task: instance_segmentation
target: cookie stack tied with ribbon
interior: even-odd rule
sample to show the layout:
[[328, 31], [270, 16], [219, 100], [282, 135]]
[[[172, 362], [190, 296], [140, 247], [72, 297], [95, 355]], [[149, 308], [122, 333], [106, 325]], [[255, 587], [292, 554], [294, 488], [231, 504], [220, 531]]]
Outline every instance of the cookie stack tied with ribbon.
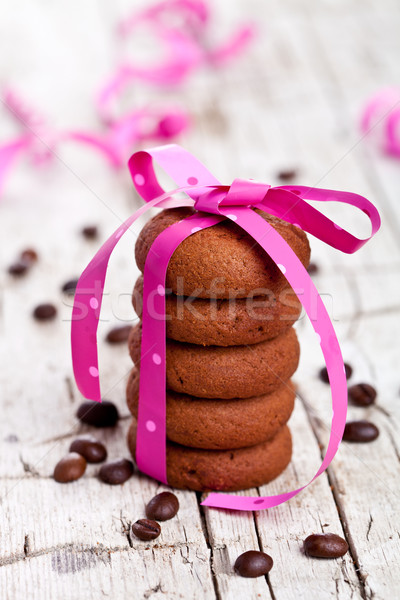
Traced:
[[[291, 437], [287, 422], [294, 407], [295, 393], [291, 378], [298, 365], [300, 349], [293, 325], [300, 315], [301, 304], [280, 269], [262, 248], [234, 222], [225, 220], [209, 228], [196, 231], [182, 242], [172, 255], [167, 269], [165, 293], [166, 355], [166, 406], [167, 474], [169, 485], [201, 491], [210, 490], [233, 491], [262, 485], [277, 477], [290, 462], [292, 450]], [[136, 243], [136, 262], [143, 274], [148, 252], [156, 238], [167, 228], [194, 214], [192, 208], [176, 208], [162, 211], [145, 225]], [[131, 452], [135, 456], [139, 392], [141, 348], [141, 323], [132, 329], [129, 341], [130, 354], [135, 366], [130, 375], [127, 387], [128, 406], [134, 418], [128, 434], [128, 441]], [[287, 242], [306, 268], [309, 262], [310, 251], [306, 234], [299, 228], [261, 211], [257, 211]], [[143, 275], [136, 282], [133, 294], [133, 305], [140, 318], [143, 310]], [[150, 295], [148, 311], [156, 320], [164, 317], [156, 314]]]
[[[235, 179], [230, 185], [223, 185], [200, 161], [178, 145], [167, 145], [133, 153], [128, 165], [134, 185], [145, 204], [120, 225], [97, 252], [80, 277], [75, 291], [71, 330], [71, 342], [74, 373], [78, 387], [84, 397], [101, 402], [97, 334], [108, 262], [120, 239], [140, 216], [154, 207], [166, 209], [144, 227], [136, 248], [136, 259], [144, 278], [136, 283], [135, 302], [142, 324], [131, 332], [130, 349], [136, 368], [131, 374], [128, 387], [129, 406], [136, 416], [130, 428], [128, 441], [139, 470], [165, 484], [195, 489], [232, 490], [254, 486], [275, 478], [291, 460], [291, 439], [286, 423], [294, 401], [290, 378], [298, 365], [299, 349], [292, 323], [299, 315], [299, 306], [289, 289], [290, 285], [306, 313], [324, 357], [332, 395], [332, 416], [330, 436], [322, 461], [310, 483], [323, 473], [335, 456], [346, 424], [347, 384], [341, 349], [326, 308], [306, 269], [310, 257], [305, 231], [344, 253], [355, 253], [380, 229], [379, 212], [366, 198], [351, 192], [290, 185], [275, 187], [252, 180]], [[262, 497], [211, 492], [201, 501], [203, 506], [249, 511], [273, 508], [291, 499], [308, 486], [307, 482], [296, 489]], [[309, 203], [344, 203], [362, 212], [372, 225], [370, 237], [357, 238]], [[170, 192], [164, 192], [153, 166], [158, 165], [180, 186]], [[139, 301], [143, 284], [143, 303]]]

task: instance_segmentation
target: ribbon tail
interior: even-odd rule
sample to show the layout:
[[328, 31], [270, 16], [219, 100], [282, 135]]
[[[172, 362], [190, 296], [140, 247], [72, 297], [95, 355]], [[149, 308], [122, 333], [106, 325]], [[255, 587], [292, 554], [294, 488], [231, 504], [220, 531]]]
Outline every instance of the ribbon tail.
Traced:
[[[220, 209], [220, 213], [234, 221], [257, 241], [274, 261], [294, 290], [309, 317], [324, 356], [331, 386], [333, 414], [329, 442], [323, 462], [310, 482], [314, 481], [328, 466], [334, 458], [343, 435], [347, 411], [347, 384], [341, 350], [334, 329], [324, 305], [313, 283], [306, 270], [294, 252], [273, 227], [255, 212], [246, 208], [234, 208]], [[243, 510], [257, 510], [278, 506], [299, 493], [309, 484], [307, 484], [295, 490], [274, 496], [257, 497], [235, 496], [217, 493], [211, 493], [201, 504], [205, 506]]]

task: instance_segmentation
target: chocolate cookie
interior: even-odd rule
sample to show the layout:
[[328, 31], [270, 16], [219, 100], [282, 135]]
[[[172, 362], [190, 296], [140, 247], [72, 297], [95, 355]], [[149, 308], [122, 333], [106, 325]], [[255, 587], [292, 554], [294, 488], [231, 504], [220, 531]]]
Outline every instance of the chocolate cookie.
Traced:
[[[166, 350], [166, 381], [168, 389], [202, 398], [247, 398], [271, 393], [292, 376], [298, 365], [300, 351], [296, 334], [293, 328], [289, 328], [278, 337], [258, 344], [226, 347], [214, 346], [200, 346], [167, 339]], [[133, 328], [128, 341], [130, 354], [135, 365], [139, 367], [140, 357], [141, 325], [139, 324]]]
[[[202, 399], [187, 395], [169, 391], [166, 392], [167, 412], [167, 438], [172, 441], [185, 446], [207, 449], [232, 449], [256, 445], [273, 437], [276, 433], [289, 419], [294, 406], [295, 393], [293, 388], [289, 382], [282, 385], [272, 394], [244, 399]], [[139, 372], [135, 367], [130, 374], [127, 386], [127, 399], [128, 407], [134, 418], [138, 415]]]
[[[291, 436], [289, 429], [285, 424], [272, 439], [254, 446], [233, 450], [206, 450], [189, 448], [167, 441], [167, 470], [168, 484], [176, 488], [203, 491], [236, 491], [266, 484], [277, 477], [286, 467], [290, 462], [292, 450]], [[133, 457], [135, 456], [137, 420], [133, 419], [128, 432], [128, 445]]]
[[[166, 279], [166, 287], [171, 289], [176, 295], [193, 296], [203, 298], [245, 298], [251, 295], [267, 295], [271, 292], [277, 294], [289, 284], [280, 270], [264, 250], [247, 234], [233, 222], [227, 220], [214, 226], [197, 232], [185, 239], [174, 252], [169, 263]], [[194, 209], [186, 208], [164, 210], [154, 217], [143, 227], [135, 246], [135, 254], [138, 267], [143, 272], [147, 254], [155, 238], [167, 227], [194, 213]], [[300, 229], [266, 213], [256, 211], [281, 234], [297, 255], [305, 267], [309, 265], [310, 249], [306, 234]]]
[[[188, 298], [170, 293], [165, 296], [166, 331], [169, 338], [179, 341], [202, 345], [212, 345], [223, 346], [253, 344], [275, 337], [288, 328], [298, 319], [301, 311], [301, 304], [291, 287], [286, 287], [276, 296], [272, 293], [268, 296], [261, 296], [229, 300], [217, 299]], [[135, 285], [132, 298], [133, 305], [138, 316], [142, 315], [143, 276], [140, 276]]]

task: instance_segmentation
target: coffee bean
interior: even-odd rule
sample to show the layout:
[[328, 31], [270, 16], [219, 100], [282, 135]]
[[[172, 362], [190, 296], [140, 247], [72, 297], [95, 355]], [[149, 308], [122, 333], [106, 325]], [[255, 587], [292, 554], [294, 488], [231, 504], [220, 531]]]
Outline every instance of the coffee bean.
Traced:
[[38, 305], [34, 310], [33, 313], [34, 318], [41, 321], [54, 319], [57, 313], [57, 309], [53, 304], [47, 303]]
[[177, 497], [172, 492], [163, 492], [158, 494], [150, 500], [145, 509], [146, 515], [149, 519], [153, 519], [159, 521], [165, 521], [174, 517], [177, 513], [179, 509], [179, 502]]
[[83, 423], [97, 427], [114, 427], [119, 418], [119, 414], [115, 404], [107, 400], [102, 400], [100, 403], [96, 402], [88, 401], [81, 404], [78, 409], [77, 414], [78, 419]]
[[307, 268], [307, 271], [309, 275], [313, 275], [319, 272], [319, 268], [317, 264], [311, 261]]
[[126, 326], [122, 326], [111, 329], [108, 333], [106, 337], [106, 341], [111, 344], [117, 344], [122, 343], [127, 341], [132, 328], [131, 324]]
[[105, 483], [112, 485], [116, 485], [125, 483], [132, 475], [134, 470], [133, 464], [130, 460], [124, 459], [120, 459], [115, 461], [104, 464], [101, 468], [99, 472], [99, 476], [101, 480]]
[[86, 226], [82, 228], [82, 234], [85, 238], [89, 239], [93, 239], [97, 238], [98, 234], [98, 230], [97, 226], [92, 225], [90, 226]]
[[[320, 370], [319, 375], [320, 379], [326, 383], [329, 383], [329, 379], [326, 367], [325, 367]], [[352, 367], [348, 363], [344, 363], [346, 377], [347, 381], [351, 376], [353, 371]]]
[[38, 261], [38, 255], [37, 253], [34, 249], [28, 248], [21, 252], [20, 257], [21, 260], [31, 264]]
[[84, 457], [75, 452], [71, 452], [61, 459], [57, 464], [54, 470], [54, 479], [58, 482], [65, 483], [77, 480], [85, 473], [86, 467], [86, 461]]
[[376, 439], [379, 435], [379, 429], [372, 423], [365, 420], [361, 420], [357, 421], [348, 422], [345, 427], [344, 431], [343, 440], [351, 442], [367, 443], [372, 441]]
[[374, 403], [377, 393], [374, 387], [365, 383], [361, 383], [351, 386], [348, 390], [349, 399], [353, 402], [352, 403], [358, 406], [368, 406]]
[[283, 169], [285, 170], [281, 170], [278, 174], [278, 178], [282, 181], [289, 181], [294, 179], [297, 175], [297, 173], [295, 169]]
[[257, 577], [265, 575], [273, 568], [273, 559], [267, 554], [260, 551], [247, 551], [239, 556], [235, 562], [234, 569], [237, 573], [243, 577]]
[[107, 451], [104, 445], [92, 436], [83, 436], [73, 441], [69, 448], [70, 452], [75, 452], [79, 454], [85, 458], [88, 463], [99, 463], [104, 461], [107, 457]]
[[161, 531], [161, 527], [156, 521], [147, 519], [141, 519], [133, 523], [131, 528], [134, 535], [141, 540], [145, 541], [149, 541], [155, 539], [160, 535]]
[[78, 283], [78, 279], [74, 279], [67, 281], [62, 287], [62, 291], [67, 294], [70, 295], [74, 295], [75, 293], [76, 287]]
[[28, 270], [30, 266], [28, 262], [23, 260], [19, 260], [11, 264], [8, 268], [8, 272], [10, 275], [17, 276], [21, 276], [25, 274]]
[[307, 555], [320, 558], [338, 558], [344, 555], [348, 550], [348, 545], [346, 541], [338, 535], [331, 533], [324, 534], [313, 534], [307, 537], [304, 541], [304, 550]]

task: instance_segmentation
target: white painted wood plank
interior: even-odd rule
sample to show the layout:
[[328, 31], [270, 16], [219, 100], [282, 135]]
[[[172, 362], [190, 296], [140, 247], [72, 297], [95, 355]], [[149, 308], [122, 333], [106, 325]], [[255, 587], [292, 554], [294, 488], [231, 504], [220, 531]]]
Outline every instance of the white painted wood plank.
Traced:
[[208, 600], [215, 597], [213, 590], [210, 586], [207, 577], [209, 569], [208, 557], [195, 547], [172, 547], [165, 551], [149, 546], [141, 550], [129, 548], [123, 551], [114, 550], [106, 547], [82, 548], [64, 546], [37, 557], [27, 558], [1, 567], [3, 575], [0, 584], [0, 591], [7, 590], [8, 597], [18, 600], [29, 598], [33, 600], [79, 600], [84, 597], [90, 600], [96, 600], [100, 597], [122, 600], [129, 597], [142, 598], [184, 600], [189, 596], [196, 600]]

